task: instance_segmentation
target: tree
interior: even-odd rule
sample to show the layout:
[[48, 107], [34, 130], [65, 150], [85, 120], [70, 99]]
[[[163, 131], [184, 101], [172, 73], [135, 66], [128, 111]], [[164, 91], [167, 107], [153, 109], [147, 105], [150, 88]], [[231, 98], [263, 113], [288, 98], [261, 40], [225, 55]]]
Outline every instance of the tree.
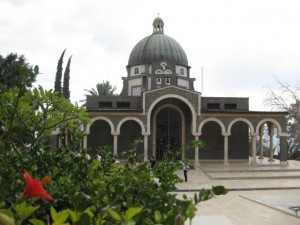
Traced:
[[57, 70], [56, 74], [54, 90], [58, 92], [60, 96], [61, 94], [62, 89], [61, 86], [61, 82], [63, 70], [63, 59], [66, 49], [62, 52], [62, 53], [60, 58], [59, 58], [57, 66]]
[[24, 94], [20, 95], [20, 89], [16, 87], [12, 90], [0, 93], [0, 118], [2, 133], [0, 137], [0, 141], [7, 144], [16, 151], [23, 150], [37, 151], [42, 148], [47, 148], [49, 144], [49, 140], [52, 131], [58, 128], [74, 129], [74, 125], [79, 127], [79, 124], [89, 121], [87, 120], [86, 113], [82, 108], [72, 105], [67, 99], [59, 97], [56, 92], [44, 90], [41, 86], [32, 90], [28, 90]]
[[62, 52], [62, 53], [60, 58], [59, 58], [57, 66], [57, 70], [56, 74], [54, 90], [58, 92], [60, 97], [62, 92], [62, 87], [61, 82], [63, 70], [63, 59], [66, 49]]
[[20, 88], [24, 89], [28, 87], [32, 87], [32, 84], [35, 82], [37, 74], [39, 74], [39, 70], [38, 66], [31, 66], [23, 55], [19, 56], [15, 53], [10, 53], [10, 54], [5, 57], [4, 57], [0, 55], [0, 84], [2, 84], [4, 88], [10, 89], [16, 86]]
[[265, 100], [265, 104], [269, 106], [273, 109], [280, 110], [284, 110], [289, 112], [288, 129], [288, 131], [290, 135], [290, 139], [291, 139], [299, 145], [300, 139], [300, 89], [299, 85], [291, 86], [289, 84], [285, 83], [282, 82], [277, 79], [278, 85], [279, 85], [278, 89], [270, 89]]
[[86, 91], [91, 95], [98, 96], [113, 96], [114, 94], [115, 89], [116, 91], [116, 86], [113, 87], [110, 83], [109, 81], [104, 81], [101, 83], [96, 84], [96, 89], [93, 88], [89, 90], [87, 89], [83, 89]]
[[71, 60], [72, 56], [71, 56], [68, 61], [64, 74], [63, 92], [63, 96], [67, 99], [71, 98], [70, 97], [69, 85], [70, 75], [70, 68]]
[[64, 73], [63, 87], [62, 88], [62, 83], [63, 67], [63, 60], [66, 49], [62, 52], [61, 56], [58, 61], [57, 68], [56, 77], [55, 79], [54, 90], [57, 91], [59, 96], [63, 96], [64, 98], [69, 99], [70, 97], [69, 85], [70, 75], [70, 67], [72, 55], [69, 59]]

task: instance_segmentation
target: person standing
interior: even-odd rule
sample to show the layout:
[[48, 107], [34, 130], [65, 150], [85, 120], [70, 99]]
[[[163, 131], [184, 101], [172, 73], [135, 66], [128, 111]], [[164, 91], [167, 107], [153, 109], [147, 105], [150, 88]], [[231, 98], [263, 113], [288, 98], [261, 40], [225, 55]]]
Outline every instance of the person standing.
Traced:
[[182, 166], [184, 177], [185, 182], [187, 182], [188, 181], [187, 174], [190, 167], [189, 166], [187, 163], [186, 161], [186, 163], [182, 162], [183, 168]]
[[150, 167], [153, 168], [155, 166], [156, 162], [155, 158], [153, 155], [150, 160]]

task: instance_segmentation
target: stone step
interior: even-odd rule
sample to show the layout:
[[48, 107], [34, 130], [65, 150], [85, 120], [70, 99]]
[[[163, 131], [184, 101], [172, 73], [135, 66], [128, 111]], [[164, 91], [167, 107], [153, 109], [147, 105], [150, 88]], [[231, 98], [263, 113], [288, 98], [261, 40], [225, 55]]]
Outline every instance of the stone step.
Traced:
[[285, 171], [281, 172], [268, 172], [264, 171], [259, 172], [255, 171], [255, 172], [242, 173], [242, 176], [240, 172], [232, 172], [228, 173], [220, 172], [210, 172], [205, 174], [211, 179], [214, 180], [244, 180], [263, 179], [300, 179], [300, 175], [299, 172], [294, 171], [290, 172]]
[[212, 180], [258, 180], [275, 179], [300, 179], [300, 176], [271, 176], [273, 177], [263, 176], [259, 177], [255, 176], [257, 177], [211, 177]]
[[281, 169], [283, 168], [273, 169], [268, 168], [262, 169], [255, 169], [251, 168], [247, 169], [243, 168], [229, 169], [223, 168], [222, 170], [216, 169], [211, 169], [211, 168], [208, 170], [204, 169], [202, 170], [206, 173], [238, 173], [236, 172], [243, 173], [260, 172], [274, 172], [278, 173], [285, 172], [300, 172], [300, 169]]

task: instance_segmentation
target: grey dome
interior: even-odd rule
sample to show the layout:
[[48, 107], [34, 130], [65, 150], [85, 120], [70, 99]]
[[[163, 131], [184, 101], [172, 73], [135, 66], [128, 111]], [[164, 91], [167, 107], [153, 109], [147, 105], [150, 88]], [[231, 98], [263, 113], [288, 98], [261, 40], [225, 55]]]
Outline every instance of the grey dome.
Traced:
[[163, 20], [159, 17], [158, 17], [154, 19], [153, 24], [153, 25], [157, 24], [164, 25], [164, 24]]
[[133, 66], [137, 65], [146, 64], [157, 61], [165, 60], [175, 64], [184, 66], [188, 66], [188, 62], [186, 54], [183, 49], [177, 41], [163, 33], [163, 26], [164, 24], [161, 18], [158, 17], [154, 20], [153, 25], [153, 34], [146, 37], [137, 43], [131, 52], [129, 57], [128, 66]]

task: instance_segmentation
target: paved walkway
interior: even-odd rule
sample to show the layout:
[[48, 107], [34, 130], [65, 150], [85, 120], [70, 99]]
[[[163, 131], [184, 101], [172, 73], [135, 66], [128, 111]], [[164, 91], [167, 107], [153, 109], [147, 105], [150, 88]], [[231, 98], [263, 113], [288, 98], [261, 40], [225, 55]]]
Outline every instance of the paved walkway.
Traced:
[[[193, 225], [211, 224], [218, 225], [283, 225], [300, 225], [300, 210], [297, 214], [288, 207], [300, 206], [300, 161], [290, 161], [288, 166], [281, 166], [278, 161], [270, 162], [265, 158], [258, 166], [251, 166], [246, 162], [235, 162], [225, 167], [222, 163], [200, 162], [200, 167], [188, 172], [188, 182], [184, 182], [177, 185], [177, 193], [179, 197], [184, 194], [192, 198], [194, 194], [198, 192], [203, 188], [209, 189], [213, 186], [219, 185], [223, 185], [230, 190], [225, 196], [217, 196], [210, 200], [197, 204], [197, 215], [192, 222]], [[183, 171], [177, 171], [178, 175], [183, 179]]]

